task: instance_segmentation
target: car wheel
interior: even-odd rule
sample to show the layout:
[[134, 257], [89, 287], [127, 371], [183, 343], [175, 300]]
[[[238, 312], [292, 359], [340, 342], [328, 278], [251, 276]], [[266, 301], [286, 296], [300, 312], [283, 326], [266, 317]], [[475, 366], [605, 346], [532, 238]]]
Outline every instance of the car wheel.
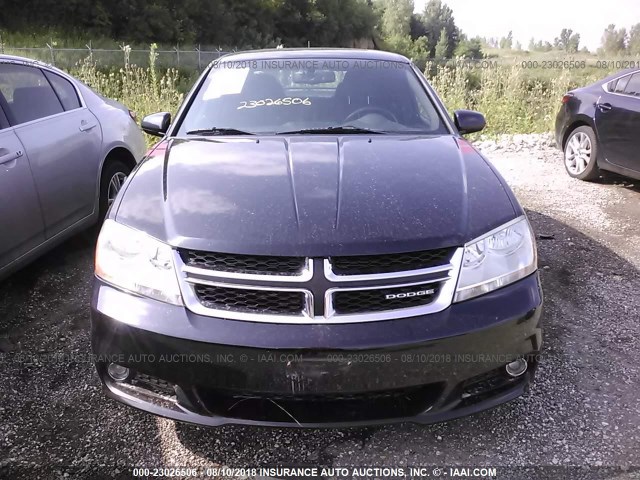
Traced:
[[598, 144], [594, 132], [589, 126], [581, 126], [574, 130], [566, 141], [564, 148], [564, 160], [566, 171], [570, 176], [581, 180], [592, 181], [598, 179], [600, 174], [597, 164]]
[[111, 161], [105, 168], [101, 176], [100, 197], [100, 223], [105, 217], [109, 208], [115, 199], [131, 170], [126, 164], [120, 161]]

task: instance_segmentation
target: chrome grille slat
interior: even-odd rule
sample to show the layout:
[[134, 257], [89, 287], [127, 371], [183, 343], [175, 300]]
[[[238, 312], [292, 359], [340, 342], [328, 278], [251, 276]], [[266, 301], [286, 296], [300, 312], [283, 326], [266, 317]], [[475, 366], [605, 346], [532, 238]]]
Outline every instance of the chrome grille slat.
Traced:
[[[273, 323], [309, 323], [320, 324], [365, 322], [394, 319], [424, 315], [444, 310], [451, 305], [461, 265], [463, 249], [458, 247], [446, 256], [445, 263], [420, 269], [372, 274], [338, 275], [334, 273], [330, 258], [304, 258], [302, 275], [278, 275], [271, 272], [263, 274], [230, 272], [195, 267], [184, 263], [184, 256], [177, 252], [174, 258], [180, 277], [180, 284], [186, 307], [197, 314], [240, 320]], [[407, 297], [387, 299], [394, 292], [408, 294]], [[314, 316], [314, 296], [320, 308]], [[319, 268], [314, 277], [314, 263], [324, 268]], [[412, 294], [421, 291], [419, 300]], [[426, 289], [434, 293], [423, 294]], [[324, 280], [317, 279], [317, 275], [323, 276]]]

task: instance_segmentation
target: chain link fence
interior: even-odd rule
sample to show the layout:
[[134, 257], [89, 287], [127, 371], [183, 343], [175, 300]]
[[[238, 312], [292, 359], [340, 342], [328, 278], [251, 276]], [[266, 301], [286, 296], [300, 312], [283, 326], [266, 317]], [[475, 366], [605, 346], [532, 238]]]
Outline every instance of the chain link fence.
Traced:
[[[75, 48], [59, 48], [47, 45], [46, 47], [11, 47], [0, 43], [0, 54], [14, 55], [42, 61], [62, 69], [68, 70], [73, 68], [88, 58], [94, 62], [100, 67], [110, 68], [125, 66], [125, 48], [115, 49], [93, 49], [88, 45], [85, 49]], [[157, 57], [155, 62], [157, 67], [164, 69], [173, 68], [202, 71], [210, 63], [229, 52], [221, 50], [204, 50], [198, 49], [185, 51], [176, 46], [173, 50], [154, 50]], [[149, 66], [150, 49], [131, 49], [128, 53], [129, 63], [142, 67]]]

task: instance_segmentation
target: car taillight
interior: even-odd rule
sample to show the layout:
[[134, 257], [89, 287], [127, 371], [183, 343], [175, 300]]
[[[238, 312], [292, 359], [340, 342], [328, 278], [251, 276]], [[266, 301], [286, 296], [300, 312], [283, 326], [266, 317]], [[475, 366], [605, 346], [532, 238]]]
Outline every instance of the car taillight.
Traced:
[[569, 102], [569, 101], [574, 95], [570, 93], [566, 94], [565, 94], [562, 99], [562, 104], [565, 104]]

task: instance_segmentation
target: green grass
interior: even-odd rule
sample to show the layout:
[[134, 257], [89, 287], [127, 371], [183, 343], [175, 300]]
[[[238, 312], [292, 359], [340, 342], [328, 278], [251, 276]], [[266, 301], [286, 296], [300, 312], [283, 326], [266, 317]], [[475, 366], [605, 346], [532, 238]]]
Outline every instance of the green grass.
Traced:
[[[184, 91], [180, 87], [183, 83], [184, 78], [177, 69], [169, 69], [160, 73], [156, 67], [156, 46], [152, 45], [150, 50], [148, 67], [139, 67], [129, 63], [126, 48], [123, 67], [118, 69], [112, 69], [105, 71], [98, 68], [91, 58], [87, 58], [74, 69], [70, 73], [104, 96], [114, 99], [122, 103], [135, 112], [140, 119], [149, 114], [161, 111], [170, 111], [174, 116], [184, 97]], [[149, 145], [153, 144], [158, 139], [151, 137], [146, 137]]]
[[[458, 109], [470, 109], [482, 112], [487, 117], [487, 128], [484, 133], [489, 135], [527, 133], [541, 133], [551, 131], [559, 108], [562, 95], [581, 84], [566, 71], [561, 72], [553, 78], [533, 78], [528, 75], [526, 70], [517, 65], [480, 69], [459, 66], [455, 68], [442, 67], [432, 68], [428, 66], [426, 74], [435, 90], [441, 97], [450, 113]], [[588, 80], [595, 81], [597, 76]]]
[[487, 121], [487, 128], [484, 133], [488, 135], [549, 132], [553, 130], [556, 115], [563, 95], [574, 88], [588, 85], [626, 67], [640, 66], [640, 57], [623, 56], [613, 57], [582, 52], [570, 55], [558, 51], [542, 52], [510, 51], [495, 49], [487, 51], [486, 68], [480, 69], [459, 61], [454, 67], [428, 65], [425, 73], [436, 90], [443, 99], [449, 111], [466, 108], [477, 110], [485, 114]]

